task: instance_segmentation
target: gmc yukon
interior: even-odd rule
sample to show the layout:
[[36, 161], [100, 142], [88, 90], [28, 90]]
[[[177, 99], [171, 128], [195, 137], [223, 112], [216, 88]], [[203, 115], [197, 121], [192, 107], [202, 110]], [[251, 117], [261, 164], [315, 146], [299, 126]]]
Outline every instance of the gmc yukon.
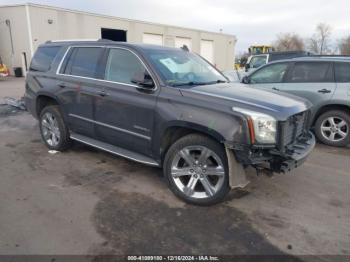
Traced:
[[62, 151], [68, 149], [72, 140], [80, 142], [138, 162], [163, 168], [164, 175], [170, 188], [174, 194], [190, 204], [209, 205], [222, 201], [231, 188], [242, 187], [248, 183], [245, 173], [245, 167], [252, 166], [257, 169], [280, 173], [287, 172], [303, 163], [312, 150], [315, 144], [314, 136], [309, 132], [309, 113], [311, 105], [308, 101], [289, 95], [278, 94], [231, 83], [213, 66], [200, 56], [186, 50], [142, 44], [121, 43], [105, 40], [92, 41], [49, 41], [38, 48], [33, 58], [26, 80], [26, 90], [25, 99], [27, 107], [34, 117], [38, 118], [42, 138], [49, 149]]

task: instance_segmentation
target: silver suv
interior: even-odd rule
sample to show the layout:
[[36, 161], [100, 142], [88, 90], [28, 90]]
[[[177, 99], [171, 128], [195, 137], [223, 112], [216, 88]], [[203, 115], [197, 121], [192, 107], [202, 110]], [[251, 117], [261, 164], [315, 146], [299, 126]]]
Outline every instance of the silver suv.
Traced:
[[271, 90], [279, 92], [285, 92], [305, 98], [312, 102], [314, 106], [311, 111], [312, 121], [315, 134], [320, 141], [331, 146], [344, 146], [350, 144], [350, 57], [315, 57], [305, 57], [286, 60], [282, 60], [268, 64], [258, 69], [242, 79], [242, 82], [252, 87]]

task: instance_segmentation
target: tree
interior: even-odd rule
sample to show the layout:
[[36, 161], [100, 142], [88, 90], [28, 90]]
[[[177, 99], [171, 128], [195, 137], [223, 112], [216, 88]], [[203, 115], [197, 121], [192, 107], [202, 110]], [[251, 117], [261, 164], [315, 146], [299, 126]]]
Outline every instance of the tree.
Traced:
[[340, 54], [343, 55], [350, 55], [350, 36], [348, 36], [348, 37], [341, 40], [340, 39], [339, 46]]
[[274, 45], [276, 51], [300, 51], [304, 50], [304, 46], [305, 47], [303, 39], [298, 35], [294, 33], [286, 33], [282, 34], [282, 33], [277, 36], [277, 40], [275, 41], [273, 45]]
[[330, 26], [324, 23], [319, 23], [316, 28], [316, 32], [314, 34], [309, 40], [309, 44], [308, 46], [310, 51], [315, 53], [318, 54], [325, 54], [329, 52], [330, 51], [329, 44], [330, 46], [330, 42], [331, 32], [332, 30]]

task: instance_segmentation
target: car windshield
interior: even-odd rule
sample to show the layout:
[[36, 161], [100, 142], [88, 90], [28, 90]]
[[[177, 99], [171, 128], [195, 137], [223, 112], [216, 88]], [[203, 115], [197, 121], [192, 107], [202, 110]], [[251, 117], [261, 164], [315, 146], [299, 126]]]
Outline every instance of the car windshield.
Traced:
[[258, 68], [263, 65], [267, 63], [266, 62], [267, 56], [256, 56], [251, 59], [250, 64], [251, 68]]
[[165, 82], [171, 86], [203, 85], [227, 82], [227, 79], [211, 65], [199, 56], [193, 53], [178, 49], [180, 50], [149, 50], [147, 53], [152, 63], [156, 68]]

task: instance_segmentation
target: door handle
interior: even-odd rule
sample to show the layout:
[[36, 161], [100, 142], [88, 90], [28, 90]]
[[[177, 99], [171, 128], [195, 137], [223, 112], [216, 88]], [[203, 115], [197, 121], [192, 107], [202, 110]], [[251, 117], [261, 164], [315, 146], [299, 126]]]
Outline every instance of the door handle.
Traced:
[[325, 89], [321, 89], [317, 91], [320, 93], [324, 93], [323, 94], [327, 93], [331, 93], [331, 90]]
[[67, 85], [63, 82], [62, 82], [57, 85], [61, 88], [65, 88], [66, 86]]
[[272, 90], [279, 91], [280, 91], [278, 88], [274, 87], [273, 86]]
[[98, 95], [102, 97], [109, 96], [109, 94], [104, 91], [98, 91], [98, 93], [97, 91]]

